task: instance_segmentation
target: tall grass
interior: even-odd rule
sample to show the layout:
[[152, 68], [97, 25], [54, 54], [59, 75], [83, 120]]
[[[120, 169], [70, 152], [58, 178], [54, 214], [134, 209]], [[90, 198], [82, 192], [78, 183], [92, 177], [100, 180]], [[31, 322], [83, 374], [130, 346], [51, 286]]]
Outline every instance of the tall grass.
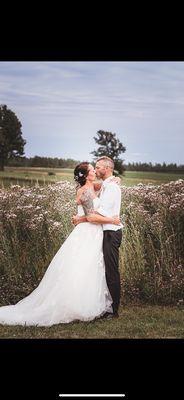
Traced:
[[141, 185], [131, 188], [122, 187], [122, 211], [125, 222], [123, 240], [121, 247], [121, 261], [122, 283], [125, 299], [155, 303], [171, 304], [184, 300], [184, 180], [179, 180], [176, 182], [172, 182], [158, 186], [149, 186]]
[[[158, 186], [140, 185], [129, 187], [122, 186], [122, 218], [124, 223], [123, 238], [120, 250], [120, 268], [122, 288], [122, 302], [142, 302], [162, 304], [175, 304], [184, 300], [184, 180], [179, 180]], [[49, 186], [28, 188], [15, 185], [0, 190], [0, 305], [15, 303], [33, 290], [38, 284], [55, 253], [73, 229], [71, 218], [76, 212], [75, 193], [75, 186], [66, 180]]]

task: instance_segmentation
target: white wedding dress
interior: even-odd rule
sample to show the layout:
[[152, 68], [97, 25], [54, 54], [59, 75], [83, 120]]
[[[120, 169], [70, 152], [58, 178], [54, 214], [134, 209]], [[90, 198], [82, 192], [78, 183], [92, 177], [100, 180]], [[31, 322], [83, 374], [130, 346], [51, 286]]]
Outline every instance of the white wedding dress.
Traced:
[[[30, 294], [16, 304], [0, 307], [0, 324], [38, 326], [50, 326], [54, 324], [67, 323], [77, 320], [85, 321], [89, 321], [104, 314], [107, 311], [112, 313], [112, 299], [106, 284], [104, 263], [102, 247], [103, 235], [103, 230], [101, 224], [81, 223], [76, 226], [55, 255], [50, 264], [38, 287]], [[93, 211], [99, 206], [100, 198], [92, 199], [89, 188], [88, 193], [87, 200], [84, 199], [83, 205], [78, 206], [78, 214], [83, 215], [88, 212], [93, 204]]]

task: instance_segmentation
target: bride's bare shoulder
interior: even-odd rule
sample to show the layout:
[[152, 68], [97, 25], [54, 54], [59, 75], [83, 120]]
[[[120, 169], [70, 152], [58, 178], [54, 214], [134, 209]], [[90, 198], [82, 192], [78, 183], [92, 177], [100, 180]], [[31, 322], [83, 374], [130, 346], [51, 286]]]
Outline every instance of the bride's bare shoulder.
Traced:
[[80, 188], [77, 190], [77, 198], [79, 198], [90, 191], [89, 190], [88, 188], [82, 188], [84, 187]]
[[93, 188], [85, 187], [81, 187], [83, 188], [79, 188], [77, 192], [77, 203], [80, 204], [85, 201], [90, 200], [96, 197], [95, 193]]
[[81, 204], [82, 200], [80, 199], [82, 199], [88, 194], [89, 190], [88, 188], [82, 187], [78, 189], [77, 192], [77, 203], [80, 204]]

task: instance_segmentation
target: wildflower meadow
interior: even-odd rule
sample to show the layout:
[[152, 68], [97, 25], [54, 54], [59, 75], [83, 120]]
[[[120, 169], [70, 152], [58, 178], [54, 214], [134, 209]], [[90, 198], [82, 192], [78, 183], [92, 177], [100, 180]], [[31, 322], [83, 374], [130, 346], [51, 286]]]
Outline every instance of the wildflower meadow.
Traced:
[[124, 299], [136, 301], [147, 302], [154, 304], [182, 304], [184, 297], [184, 180], [180, 180], [156, 186], [140, 184], [134, 187], [122, 187], [122, 213], [124, 221], [124, 230], [123, 241], [121, 247], [121, 272], [124, 294]]
[[[183, 304], [184, 300], [184, 180], [179, 180], [155, 186], [151, 185], [140, 184], [131, 187], [121, 186], [122, 196], [121, 218], [123, 223], [123, 238], [120, 250], [120, 270], [122, 290], [122, 304], [135, 303], [171, 305]], [[66, 180], [45, 186], [23, 187], [16, 185], [0, 189], [0, 305], [13, 304], [28, 294], [37, 286], [54, 255], [70, 233], [74, 228], [71, 221], [72, 215], [77, 213], [75, 198], [76, 192], [74, 184]]]

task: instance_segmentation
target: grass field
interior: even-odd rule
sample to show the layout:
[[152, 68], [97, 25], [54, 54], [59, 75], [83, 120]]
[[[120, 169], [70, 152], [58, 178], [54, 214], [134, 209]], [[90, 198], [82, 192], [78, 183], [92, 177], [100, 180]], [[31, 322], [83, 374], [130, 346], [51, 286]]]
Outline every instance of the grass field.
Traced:
[[33, 167], [31, 168], [26, 168], [18, 167], [20, 168], [9, 167], [5, 167], [4, 172], [0, 171], [0, 186], [10, 186], [11, 182], [13, 184], [26, 185], [24, 186], [34, 185], [35, 183], [44, 184], [52, 183], [58, 181], [62, 180], [66, 180], [73, 181], [73, 169], [68, 169], [40, 168]]
[[167, 183], [171, 181], [175, 181], [179, 179], [184, 179], [184, 174], [178, 174], [162, 173], [150, 172], [130, 171], [126, 171], [125, 173], [125, 177], [122, 178], [122, 183], [126, 186], [131, 186], [136, 185], [140, 183], [147, 184], [159, 185], [163, 183]]
[[165, 339], [184, 338], [184, 308], [175, 307], [151, 306], [129, 306], [120, 306], [120, 315], [119, 319], [105, 320], [101, 319], [90, 322], [74, 322], [67, 324], [60, 324], [49, 327], [4, 326], [0, 324], [0, 338], [5, 338], [50, 339], [112, 339], [125, 338], [132, 339], [161, 338]]
[[[0, 187], [4, 186], [8, 186], [12, 183], [13, 184], [26, 185], [33, 185], [36, 183], [42, 184], [46, 184], [63, 180], [67, 180], [73, 183], [73, 169], [63, 168], [62, 169], [56, 168], [40, 168], [36, 167], [28, 168], [24, 168], [20, 167], [16, 168], [12, 167], [5, 167], [5, 171], [0, 171]], [[162, 183], [166, 183], [171, 181], [175, 181], [179, 179], [184, 179], [184, 174], [176, 174], [164, 173], [148, 172], [130, 171], [126, 171], [124, 176], [122, 178], [122, 184], [126, 186], [132, 186], [136, 185], [140, 183], [147, 184], [151, 184], [158, 185]]]

